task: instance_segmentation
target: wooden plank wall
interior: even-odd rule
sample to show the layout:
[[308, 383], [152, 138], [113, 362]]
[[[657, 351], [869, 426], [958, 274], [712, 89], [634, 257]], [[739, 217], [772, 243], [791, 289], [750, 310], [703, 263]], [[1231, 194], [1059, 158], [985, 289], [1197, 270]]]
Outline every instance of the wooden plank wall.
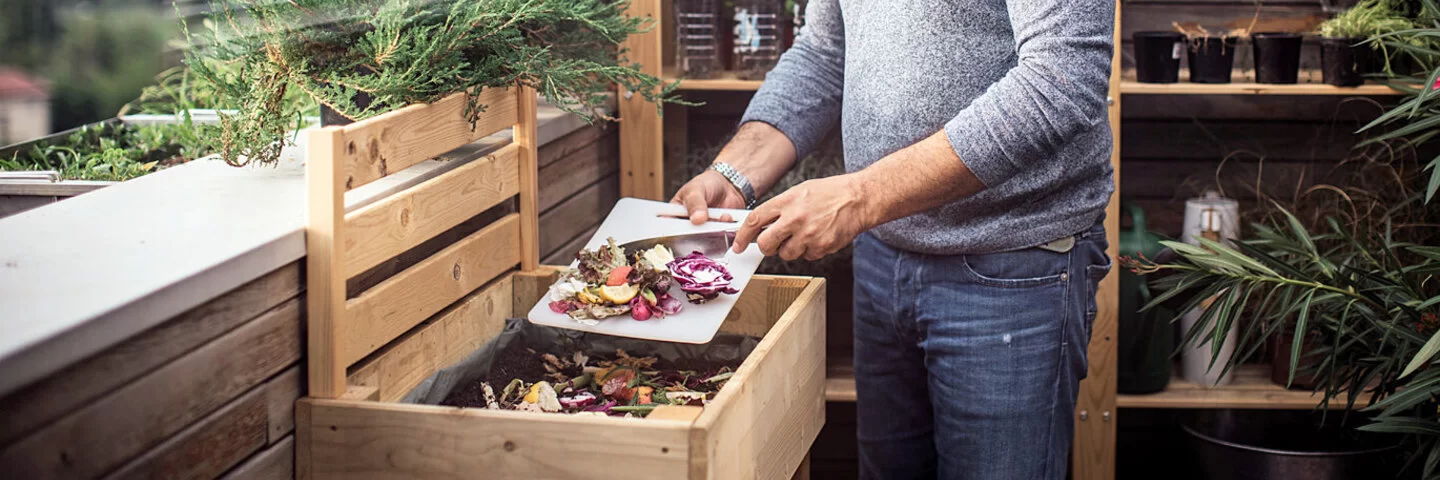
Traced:
[[[283, 267], [0, 400], [0, 477], [32, 479], [279, 479], [293, 476], [293, 404], [303, 393], [303, 260]], [[541, 232], [542, 249], [553, 263], [566, 263], [618, 199], [618, 128], [591, 125], [539, 148]], [[383, 264], [353, 281], [362, 286], [378, 281], [406, 266], [405, 258]], [[444, 245], [422, 245], [416, 249], [439, 248]]]

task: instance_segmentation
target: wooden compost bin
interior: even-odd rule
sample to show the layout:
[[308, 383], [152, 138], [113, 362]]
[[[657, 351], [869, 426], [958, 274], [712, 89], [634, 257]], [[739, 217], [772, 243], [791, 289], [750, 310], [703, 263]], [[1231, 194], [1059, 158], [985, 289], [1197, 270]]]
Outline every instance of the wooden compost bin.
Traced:
[[[776, 479], [797, 473], [824, 421], [825, 306], [824, 279], [758, 276], [751, 281], [720, 330], [761, 337], [760, 343], [711, 402], [703, 407], [662, 406], [645, 418], [577, 416], [397, 403], [419, 381], [458, 361], [499, 334], [506, 319], [526, 313], [554, 281], [556, 269], [538, 266], [535, 151], [535, 93], [530, 89], [486, 90], [479, 94], [487, 109], [475, 129], [463, 117], [466, 101], [460, 94], [429, 105], [414, 106], [347, 126], [309, 132], [307, 158], [310, 222], [307, 232], [309, 393], [296, 408], [297, 478], [609, 478]], [[346, 214], [343, 192], [513, 125], [515, 141], [488, 156]], [[347, 280], [517, 196], [519, 208], [351, 298], [347, 293]]]

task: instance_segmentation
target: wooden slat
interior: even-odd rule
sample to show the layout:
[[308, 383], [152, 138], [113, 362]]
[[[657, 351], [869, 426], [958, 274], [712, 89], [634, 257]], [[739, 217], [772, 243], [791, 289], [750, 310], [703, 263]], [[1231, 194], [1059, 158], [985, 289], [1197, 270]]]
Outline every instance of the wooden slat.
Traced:
[[[1146, 83], [1134, 81], [1128, 81], [1121, 84], [1121, 93], [1127, 94], [1172, 95], [1321, 95], [1368, 96], [1401, 95], [1401, 92], [1383, 84], [1367, 84], [1354, 87], [1340, 87], [1319, 83], [1275, 84], [1245, 83], [1212, 84], [1183, 82], [1166, 84]], [[1182, 80], [1188, 77], [1182, 73]]]
[[[1071, 450], [1071, 470], [1075, 480], [1109, 480], [1115, 478], [1116, 446], [1116, 412], [1117, 364], [1116, 337], [1118, 333], [1117, 266], [1099, 285], [1096, 296], [1097, 312], [1091, 328], [1091, 337], [1087, 352], [1088, 364], [1087, 378], [1081, 382], [1076, 404], [1076, 417]], [[1112, 149], [1110, 161], [1112, 166], [1116, 192], [1120, 191], [1120, 111], [1120, 84], [1121, 57], [1119, 37], [1121, 29], [1121, 1], [1115, 0], [1115, 41], [1116, 51], [1112, 59], [1111, 77], [1107, 95], [1111, 99], [1108, 110], [1108, 121], [1112, 130]], [[1118, 252], [1119, 194], [1112, 194], [1107, 205], [1104, 226], [1107, 238], [1111, 239], [1106, 253], [1113, 259]]]
[[300, 291], [299, 263], [292, 263], [238, 288], [160, 325], [116, 345], [0, 400], [0, 445], [5, 445], [79, 407], [121, 387], [137, 378], [258, 316], [271, 308], [295, 297]]
[[691, 434], [691, 479], [765, 479], [786, 478], [796, 471], [824, 423], [825, 351], [825, 297], [824, 279], [816, 278], [794, 299], [793, 303], [727, 383], [715, 400], [705, 407]]
[[612, 137], [618, 138], [618, 131], [607, 127], [611, 124], [597, 124], [581, 128], [539, 147], [538, 152], [538, 165], [542, 170], [558, 161], [562, 160], [581, 151], [603, 138]]
[[540, 250], [547, 258], [556, 253], [560, 247], [569, 243], [587, 229], [605, 218], [621, 196], [619, 183], [614, 175], [601, 179], [563, 202], [541, 216], [539, 220], [540, 230], [543, 234], [540, 240]]
[[345, 331], [347, 340], [339, 355], [342, 384], [344, 367], [355, 363], [475, 289], [519, 264], [519, 215], [511, 214], [407, 269], [346, 303]]
[[346, 343], [338, 316], [345, 314], [346, 280], [342, 230], [344, 223], [344, 193], [347, 187], [338, 162], [324, 159], [338, 159], [346, 147], [343, 132], [337, 129], [314, 129], [308, 135], [306, 170], [308, 201], [308, 222], [306, 233], [307, 319], [307, 345], [309, 394], [323, 398], [336, 398], [345, 391], [345, 365], [340, 362], [342, 346]]
[[334, 158], [340, 165], [342, 184], [347, 189], [355, 188], [510, 127], [517, 123], [515, 96], [510, 90], [493, 88], [480, 91], [478, 102], [487, 107], [474, 127], [464, 118], [468, 102], [467, 94], [458, 93], [430, 104], [413, 105], [340, 128], [340, 148], [336, 149], [333, 156], [317, 157], [307, 154], [307, 158]]
[[740, 79], [736, 73], [727, 71], [714, 72], [709, 79], [683, 79], [677, 71], [667, 71], [665, 75], [666, 84], [679, 80], [681, 90], [705, 91], [756, 91], [764, 81]]
[[[1316, 408], [1324, 397], [1307, 390], [1288, 390], [1270, 380], [1270, 365], [1242, 365], [1235, 370], [1233, 384], [1217, 386], [1196, 384], [1176, 377], [1165, 390], [1153, 394], [1135, 395], [1119, 395], [1117, 399], [1118, 406], [1125, 408], [1173, 408], [1280, 409], [1307, 410]], [[1331, 409], [1344, 409], [1343, 398], [1329, 405]]]
[[764, 337], [810, 284], [811, 278], [765, 275], [758, 275], [753, 277], [728, 315], [721, 327], [721, 331], [757, 337]]
[[222, 477], [221, 480], [289, 480], [295, 475], [296, 446], [295, 435], [290, 435], [263, 451], [254, 455], [244, 463]]
[[301, 355], [299, 300], [291, 301], [104, 397], [92, 402], [0, 451], [0, 471], [13, 478], [36, 479], [65, 478], [92, 478], [105, 473], [154, 446], [298, 361]]
[[[597, 222], [578, 234], [575, 234], [569, 242], [559, 247], [549, 254], [541, 261], [546, 264], [552, 264], [567, 265], [574, 261], [576, 253], [580, 251], [599, 228], [602, 221]], [[557, 234], [550, 233], [552, 236]]]
[[119, 183], [108, 181], [90, 181], [69, 180], [55, 183], [23, 181], [0, 181], [0, 196], [14, 195], [19, 196], [43, 196], [67, 198], [90, 192]]
[[[622, 88], [619, 104], [621, 123], [620, 191], [622, 196], [655, 200], [662, 200], [664, 192], [663, 165], [663, 128], [656, 105], [647, 101], [641, 95], [633, 95]], [[646, 32], [628, 36], [623, 45], [629, 59], [640, 66], [641, 72], [657, 77], [661, 76], [662, 64], [661, 29], [652, 29]], [[661, 0], [636, 0], [629, 3], [627, 14], [631, 17], [661, 22]]]
[[510, 144], [493, 153], [359, 210], [346, 215], [344, 241], [345, 274], [348, 279], [427, 240], [517, 194], [520, 189], [520, 172], [522, 145]]
[[539, 173], [539, 211], [543, 214], [599, 179], [613, 176], [619, 170], [618, 157], [618, 136], [608, 135], [541, 169]]
[[646, 421], [654, 421], [658, 420], [677, 421], [687, 423], [692, 423], [699, 417], [703, 410], [703, 407], [690, 405], [660, 405], [653, 410], [645, 417]]
[[424, 379], [439, 369], [455, 364], [500, 333], [511, 314], [510, 303], [513, 290], [512, 276], [507, 275], [468, 295], [454, 305], [388, 345], [378, 353], [365, 360], [349, 377], [349, 384], [378, 388], [378, 401], [391, 402], [400, 400]]
[[303, 381], [303, 365], [288, 370], [267, 382], [266, 397], [268, 420], [267, 444], [273, 444], [290, 435], [294, 429], [294, 406], [297, 399], [303, 397], [305, 393], [305, 385]]
[[309, 462], [309, 478], [467, 478], [479, 475], [496, 479], [579, 478], [593, 479], [686, 478], [688, 451], [687, 426], [673, 422], [649, 422], [633, 419], [585, 416], [566, 416], [405, 404], [304, 399], [300, 402], [301, 418], [308, 418], [309, 445], [300, 447]]
[[536, 91], [528, 87], [521, 87], [516, 92], [517, 115], [522, 121], [514, 125], [514, 139], [521, 149], [519, 167], [519, 232], [520, 238], [519, 243], [521, 268], [528, 271], [538, 267], [540, 255], [539, 247], [538, 204], [538, 138], [536, 129], [537, 107]]
[[191, 478], [198, 479], [215, 478], [268, 445], [273, 432], [283, 430], [274, 440], [290, 435], [294, 422], [287, 413], [281, 417], [269, 405], [272, 398], [283, 397], [291, 404], [300, 397], [299, 368], [298, 365], [242, 395], [215, 412], [168, 439], [164, 443], [132, 461], [105, 478], [142, 480]]
[[511, 319], [527, 315], [530, 310], [548, 291], [549, 286], [553, 284], [564, 267], [546, 265], [534, 271], [521, 271], [512, 275], [514, 286], [511, 300], [512, 310], [510, 314]]

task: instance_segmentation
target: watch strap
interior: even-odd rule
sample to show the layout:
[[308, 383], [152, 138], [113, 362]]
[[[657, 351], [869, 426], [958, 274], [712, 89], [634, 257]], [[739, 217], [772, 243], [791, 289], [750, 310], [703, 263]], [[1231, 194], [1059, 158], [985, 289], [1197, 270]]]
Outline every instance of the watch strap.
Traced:
[[747, 178], [729, 165], [723, 162], [716, 162], [709, 168], [718, 172], [740, 191], [748, 209], [753, 207], [756, 202], [755, 193], [753, 187]]

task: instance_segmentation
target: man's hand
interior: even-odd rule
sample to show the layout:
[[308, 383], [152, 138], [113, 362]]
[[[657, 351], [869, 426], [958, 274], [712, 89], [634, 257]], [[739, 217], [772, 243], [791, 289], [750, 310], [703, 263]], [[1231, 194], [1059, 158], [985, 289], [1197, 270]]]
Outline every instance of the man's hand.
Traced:
[[786, 261], [801, 258], [816, 260], [842, 249], [861, 233], [874, 226], [875, 216], [859, 174], [848, 174], [806, 181], [790, 189], [761, 205], [748, 215], [735, 238], [735, 252], [743, 252], [752, 241], [758, 244], [761, 251], [768, 256], [777, 254]]
[[[745, 208], [746, 204], [740, 191], [729, 182], [723, 175], [713, 170], [708, 170], [682, 185], [671, 202], [684, 205], [693, 224], [698, 225], [703, 224], [710, 220], [708, 208], [723, 208], [738, 209]], [[723, 214], [716, 220], [728, 222], [733, 220], [729, 214]]]

